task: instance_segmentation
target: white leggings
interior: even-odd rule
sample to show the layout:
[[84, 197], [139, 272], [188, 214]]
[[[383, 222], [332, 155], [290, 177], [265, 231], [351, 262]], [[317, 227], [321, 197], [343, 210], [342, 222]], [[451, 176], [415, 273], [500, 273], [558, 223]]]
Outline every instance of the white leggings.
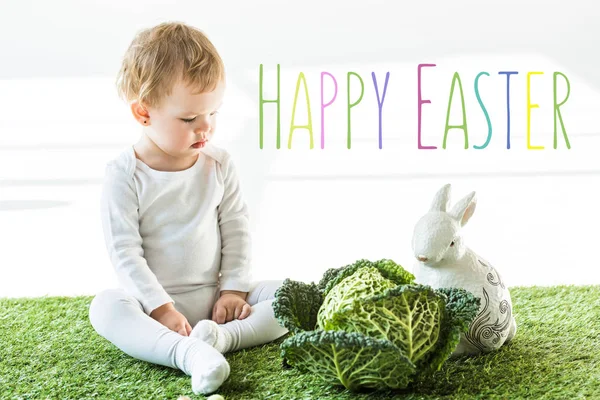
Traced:
[[[109, 289], [97, 294], [90, 305], [89, 316], [91, 324], [97, 333], [112, 343], [123, 352], [134, 358], [156, 364], [181, 369], [176, 361], [177, 345], [184, 340], [191, 339], [171, 330], [145, 314], [139, 301], [128, 295], [121, 289]], [[287, 329], [280, 326], [273, 314], [272, 303], [275, 292], [283, 281], [263, 281], [252, 283], [246, 302], [252, 307], [251, 315], [243, 320], [233, 320], [223, 325], [232, 335], [233, 342], [231, 352], [271, 342], [287, 333]], [[200, 320], [211, 318], [211, 313], [214, 302], [218, 297], [218, 287], [203, 287], [197, 291], [171, 295], [175, 302], [174, 307], [185, 316], [192, 327]]]

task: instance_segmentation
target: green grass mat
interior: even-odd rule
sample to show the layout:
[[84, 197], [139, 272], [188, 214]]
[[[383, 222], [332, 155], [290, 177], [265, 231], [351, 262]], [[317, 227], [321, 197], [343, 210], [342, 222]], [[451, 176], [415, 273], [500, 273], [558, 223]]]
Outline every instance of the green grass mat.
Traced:
[[[561, 286], [552, 288], [520, 287], [510, 289], [519, 330], [513, 342], [494, 354], [448, 362], [427, 381], [418, 383], [408, 391], [354, 394], [342, 389], [322, 385], [315, 376], [302, 375], [295, 370], [282, 369], [277, 346], [279, 342], [227, 355], [233, 372], [218, 392], [227, 399], [521, 399], [600, 399], [600, 286]], [[190, 378], [180, 371], [135, 360], [125, 355], [93, 331], [86, 314], [92, 297], [46, 297], [31, 299], [0, 299], [0, 399], [175, 399], [184, 394], [195, 400], [205, 398], [191, 394]]]

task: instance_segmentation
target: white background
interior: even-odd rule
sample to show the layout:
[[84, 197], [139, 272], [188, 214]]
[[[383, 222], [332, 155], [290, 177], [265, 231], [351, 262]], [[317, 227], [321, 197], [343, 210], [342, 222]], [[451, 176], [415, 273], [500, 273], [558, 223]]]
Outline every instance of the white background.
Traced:
[[[453, 201], [475, 190], [479, 198], [475, 214], [464, 230], [466, 243], [500, 269], [509, 285], [600, 284], [600, 264], [597, 259], [599, 209], [600, 89], [598, 6], [590, 1], [509, 1], [493, 4], [471, 1], [400, 2], [384, 1], [221, 2], [149, 1], [1, 1], [0, 22], [0, 296], [23, 296], [92, 294], [116, 283], [105, 251], [99, 217], [99, 194], [105, 163], [139, 138], [140, 130], [113, 86], [122, 56], [135, 33], [162, 21], [176, 20], [193, 24], [208, 34], [226, 62], [228, 77], [227, 98], [220, 116], [217, 142], [233, 153], [253, 220], [255, 278], [318, 280], [326, 268], [341, 266], [361, 258], [391, 258], [411, 270], [413, 257], [410, 247], [413, 224], [428, 208], [433, 195], [443, 183], [453, 183]], [[459, 73], [464, 94], [470, 148], [465, 151], [463, 131], [450, 129], [446, 150], [441, 149], [453, 73]], [[298, 73], [304, 72], [309, 95], [314, 145], [310, 150], [308, 129], [294, 130], [292, 150], [287, 148]], [[571, 147], [568, 151], [559, 126], [558, 149], [553, 149], [553, 72], [565, 73], [570, 83], [570, 97], [561, 110]], [[264, 149], [259, 149], [259, 64], [264, 64], [264, 96], [270, 100], [276, 97], [276, 66], [280, 63], [281, 149], [276, 149], [276, 108], [265, 104]], [[352, 149], [347, 149], [347, 72], [359, 73], [364, 83], [364, 97], [351, 113]], [[329, 72], [337, 79], [337, 99], [324, 111], [325, 148], [321, 150], [321, 71]], [[421, 96], [432, 103], [422, 105], [423, 145], [437, 145], [437, 150], [417, 150], [417, 66], [422, 63], [437, 64], [422, 71]], [[488, 147], [480, 151], [471, 147], [485, 143], [488, 128], [474, 91], [474, 79], [481, 70], [490, 73], [479, 80], [479, 93], [491, 119], [493, 133]], [[383, 148], [378, 147], [378, 105], [371, 73], [375, 72], [381, 97], [387, 71], [390, 75], [382, 110]], [[527, 150], [527, 72], [544, 72], [531, 77], [530, 101], [540, 107], [531, 110], [531, 144], [545, 150]], [[507, 150], [506, 77], [498, 71], [519, 71], [511, 77], [511, 148]], [[299, 88], [295, 125], [307, 125], [308, 109], [303, 85]], [[458, 126], [462, 119], [459, 90], [456, 86], [449, 123]], [[325, 103], [334, 96], [334, 82], [326, 76], [323, 89]], [[358, 78], [351, 77], [351, 101], [357, 101], [361, 89]], [[559, 102], [566, 96], [567, 85], [559, 78], [556, 95]]]

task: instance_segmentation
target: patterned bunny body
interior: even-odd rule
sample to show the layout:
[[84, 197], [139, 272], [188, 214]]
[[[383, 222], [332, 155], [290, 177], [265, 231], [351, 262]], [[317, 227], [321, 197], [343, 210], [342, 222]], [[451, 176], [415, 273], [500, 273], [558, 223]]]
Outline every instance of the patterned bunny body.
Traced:
[[472, 355], [493, 351], [512, 340], [516, 332], [516, 322], [512, 313], [512, 302], [510, 293], [497, 270], [487, 261], [468, 248], [464, 256], [456, 262], [441, 267], [433, 267], [421, 262], [417, 262], [414, 267], [414, 274], [417, 282], [433, 287], [434, 289], [451, 287], [462, 288], [470, 292], [481, 300], [480, 311], [471, 324], [467, 333], [461, 336], [461, 341], [451, 356]]

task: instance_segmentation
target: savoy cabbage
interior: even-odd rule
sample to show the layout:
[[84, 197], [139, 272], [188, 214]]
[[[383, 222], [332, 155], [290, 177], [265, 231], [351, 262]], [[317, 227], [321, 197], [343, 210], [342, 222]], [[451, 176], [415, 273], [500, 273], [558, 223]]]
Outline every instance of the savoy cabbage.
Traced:
[[285, 364], [316, 376], [328, 383], [343, 386], [351, 390], [366, 388], [379, 389], [404, 389], [420, 374], [438, 370], [451, 354], [479, 309], [479, 299], [463, 289], [453, 288], [436, 289], [415, 283], [415, 277], [393, 261], [386, 259], [373, 261], [362, 259], [340, 268], [327, 270], [318, 284], [300, 282], [286, 279], [276, 293], [273, 308], [279, 323], [290, 331], [290, 336], [281, 343], [282, 355]]

